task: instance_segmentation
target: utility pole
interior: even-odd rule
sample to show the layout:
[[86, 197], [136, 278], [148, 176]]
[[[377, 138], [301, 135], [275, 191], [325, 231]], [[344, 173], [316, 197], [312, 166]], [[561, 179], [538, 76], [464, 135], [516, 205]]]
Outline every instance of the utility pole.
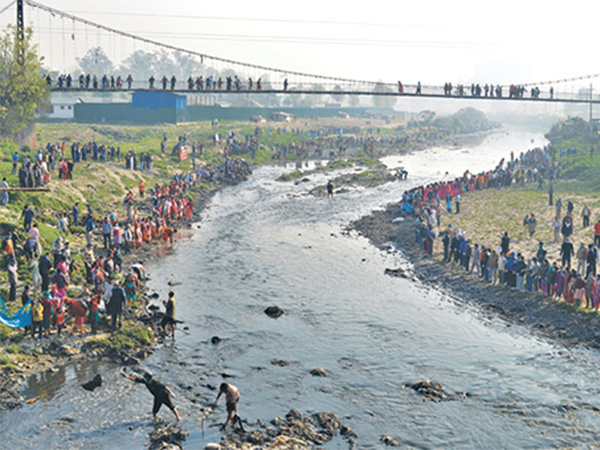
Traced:
[[591, 83], [590, 86], [590, 95], [589, 100], [590, 98], [589, 113], [589, 126], [590, 134], [592, 134], [593, 130], [593, 87]]
[[23, 0], [17, 0], [16, 4], [17, 6], [17, 26], [18, 52], [18, 56], [17, 54], [19, 64], [23, 64], [23, 60], [24, 42], [24, 4]]

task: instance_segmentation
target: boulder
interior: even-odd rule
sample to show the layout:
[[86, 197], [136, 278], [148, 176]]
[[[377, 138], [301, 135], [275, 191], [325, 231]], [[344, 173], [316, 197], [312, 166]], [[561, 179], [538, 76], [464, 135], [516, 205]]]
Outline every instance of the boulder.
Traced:
[[284, 314], [284, 312], [280, 307], [276, 306], [268, 306], [264, 311], [265, 314], [272, 318], [277, 318]]

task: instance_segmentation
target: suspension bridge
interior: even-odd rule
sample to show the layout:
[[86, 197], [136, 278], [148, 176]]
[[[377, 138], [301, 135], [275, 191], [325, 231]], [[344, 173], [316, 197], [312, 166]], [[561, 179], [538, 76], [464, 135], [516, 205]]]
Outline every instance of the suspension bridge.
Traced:
[[45, 67], [48, 71], [46, 79], [52, 91], [58, 93], [69, 92], [128, 93], [140, 91], [163, 91], [181, 94], [304, 95], [329, 95], [334, 99], [346, 96], [412, 97], [463, 100], [577, 103], [600, 104], [600, 93], [596, 94], [589, 82], [600, 77], [596, 74], [547, 81], [518, 83], [506, 85], [484, 83], [464, 85], [457, 83], [440, 86], [415, 83], [387, 82], [355, 79], [308, 73], [228, 59], [181, 47], [110, 27], [31, 0], [15, 0], [0, 9], [0, 16], [16, 8], [17, 30], [22, 38], [24, 26], [30, 26], [40, 54], [44, 57]]

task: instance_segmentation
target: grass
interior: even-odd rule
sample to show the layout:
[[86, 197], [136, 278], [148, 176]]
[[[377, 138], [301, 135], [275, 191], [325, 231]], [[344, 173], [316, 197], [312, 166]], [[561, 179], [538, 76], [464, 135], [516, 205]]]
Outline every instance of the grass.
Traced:
[[[483, 246], [496, 248], [499, 246], [502, 233], [507, 230], [512, 241], [510, 247], [528, 257], [536, 252], [539, 240], [543, 241], [550, 258], [559, 258], [559, 245], [552, 242], [554, 238], [550, 223], [555, 215], [555, 206], [548, 206], [548, 195], [546, 190], [539, 190], [532, 184], [523, 188], [515, 187], [500, 190], [490, 189], [464, 194], [460, 214], [445, 214], [442, 218], [443, 225], [452, 224], [454, 228], [465, 231], [468, 239]], [[574, 233], [571, 240], [577, 245], [581, 242], [588, 243], [593, 240], [593, 230], [591, 226], [583, 230], [580, 214], [584, 204], [588, 204], [593, 214], [591, 219], [592, 225], [600, 216], [600, 196], [592, 192], [588, 193], [574, 188], [572, 183], [558, 182], [555, 188], [554, 200], [561, 198], [563, 202], [563, 215], [566, 208], [566, 200], [571, 199], [574, 204]], [[537, 219], [537, 229], [532, 240], [523, 224], [524, 215], [534, 213]]]
[[151, 345], [154, 338], [152, 331], [144, 326], [130, 321], [123, 322], [123, 328], [107, 338], [94, 338], [87, 341], [84, 345], [84, 350], [99, 350], [103, 352], [113, 352], [118, 353], [122, 351]]

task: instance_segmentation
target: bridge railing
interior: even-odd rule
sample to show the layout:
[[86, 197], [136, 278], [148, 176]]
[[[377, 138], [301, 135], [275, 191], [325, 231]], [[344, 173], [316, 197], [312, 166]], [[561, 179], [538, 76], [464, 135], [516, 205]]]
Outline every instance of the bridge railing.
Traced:
[[538, 95], [532, 95], [532, 89], [528, 88], [521, 94], [511, 95], [509, 86], [502, 86], [498, 92], [498, 85], [493, 85], [493, 89], [486, 92], [485, 87], [480, 85], [480, 92], [472, 91], [470, 85], [461, 87], [454, 84], [450, 93], [445, 92], [444, 86], [408, 84], [404, 85], [379, 83], [375, 85], [363, 84], [317, 83], [302, 83], [290, 82], [285, 91], [283, 82], [270, 82], [262, 85], [262, 89], [258, 89], [257, 82], [253, 79], [251, 89], [249, 80], [240, 81], [239, 88], [233, 82], [228, 90], [226, 80], [213, 81], [208, 85], [204, 79], [202, 85], [195, 84], [190, 88], [187, 80], [177, 80], [173, 90], [169, 79], [164, 87], [161, 80], [155, 80], [151, 90], [148, 80], [133, 80], [130, 84], [124, 80], [119, 88], [116, 79], [113, 86], [109, 80], [108, 85], [103, 86], [101, 81], [80, 84], [78, 79], [72, 80], [71, 87], [67, 87], [66, 82], [61, 85], [52, 80], [50, 86], [53, 92], [97, 92], [112, 93], [153, 90], [159, 92], [174, 92], [184, 94], [210, 94], [263, 93], [333, 95], [335, 100], [335, 94], [348, 95], [391, 95], [457, 98], [462, 99], [496, 99], [535, 100], [548, 100], [586, 103], [591, 101], [595, 103], [600, 102], [600, 93], [591, 95], [584, 90], [576, 92], [555, 91], [551, 92], [549, 87], [540, 88]]

